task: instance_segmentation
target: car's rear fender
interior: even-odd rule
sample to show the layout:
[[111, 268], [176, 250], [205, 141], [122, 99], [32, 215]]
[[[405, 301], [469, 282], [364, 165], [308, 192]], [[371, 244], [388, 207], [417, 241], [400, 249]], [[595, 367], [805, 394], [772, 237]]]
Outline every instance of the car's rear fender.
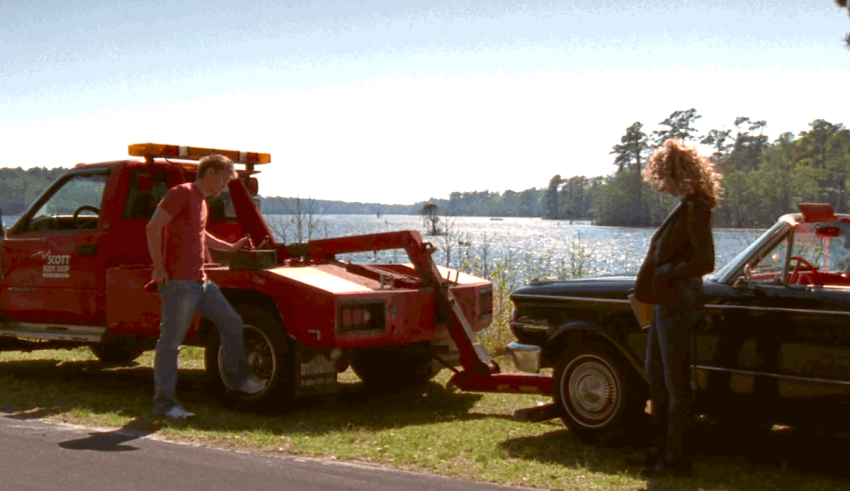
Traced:
[[585, 321], [574, 321], [559, 326], [548, 339], [544, 346], [543, 362], [544, 366], [554, 367], [562, 353], [580, 344], [600, 341], [605, 343], [618, 352], [639, 375], [644, 381], [646, 377], [643, 361], [637, 357], [625, 346], [620, 338], [608, 329], [596, 324]]

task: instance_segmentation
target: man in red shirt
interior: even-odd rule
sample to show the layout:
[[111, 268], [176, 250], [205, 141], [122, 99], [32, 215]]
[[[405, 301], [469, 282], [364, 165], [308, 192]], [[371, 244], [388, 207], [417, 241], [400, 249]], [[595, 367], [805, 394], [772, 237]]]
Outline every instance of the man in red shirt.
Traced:
[[146, 228], [147, 241], [154, 268], [151, 279], [157, 283], [162, 303], [160, 334], [157, 344], [154, 362], [154, 389], [153, 412], [177, 420], [195, 416], [183, 408], [175, 397], [179, 349], [196, 311], [214, 323], [218, 329], [224, 354], [224, 366], [229, 384], [241, 392], [254, 393], [263, 389], [262, 382], [251, 376], [247, 365], [242, 334], [242, 320], [223, 295], [217, 285], [207, 279], [203, 267], [207, 253], [206, 248], [232, 252], [240, 250], [248, 239], [244, 238], [232, 244], [215, 237], [205, 230], [208, 213], [205, 196], [218, 196], [236, 175], [231, 159], [215, 154], [201, 158], [196, 181], [172, 187], [160, 202]]

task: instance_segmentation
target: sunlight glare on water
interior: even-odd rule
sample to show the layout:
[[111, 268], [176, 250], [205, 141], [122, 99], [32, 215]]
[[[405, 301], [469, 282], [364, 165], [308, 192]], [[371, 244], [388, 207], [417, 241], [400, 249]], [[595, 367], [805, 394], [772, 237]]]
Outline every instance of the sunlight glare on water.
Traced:
[[[420, 216], [386, 215], [379, 218], [374, 215], [325, 215], [320, 218], [311, 238], [317, 239], [405, 230], [416, 230], [423, 234], [424, 239], [435, 245], [439, 250], [434, 257], [438, 264], [444, 265], [446, 260], [445, 250], [448, 241], [452, 253], [451, 266], [457, 267], [464, 251], [473, 256], [495, 263], [509, 257], [511, 265], [537, 260], [541, 265], [540, 275], [554, 274], [558, 261], [583, 253], [586, 276], [634, 275], [640, 266], [655, 228], [601, 227], [585, 222], [550, 221], [537, 218], [516, 218], [460, 217], [450, 218], [449, 236], [424, 236], [425, 227]], [[719, 269], [761, 234], [763, 230], [749, 229], [714, 229], [716, 260], [715, 269]], [[345, 255], [338, 258], [361, 262], [408, 262], [403, 250]], [[288, 243], [295, 242], [294, 224], [291, 215], [266, 215], [267, 220], [277, 235]], [[4, 227], [12, 226], [17, 216], [3, 216]], [[529, 272], [519, 271], [520, 276], [525, 277]], [[446, 218], [441, 216], [440, 225], [444, 224]]]
[[[496, 261], [508, 257], [518, 261], [528, 254], [538, 258], [550, 257], [550, 266], [563, 258], [569, 260], [571, 251], [576, 254], [581, 250], [586, 258], [586, 276], [634, 275], [640, 266], [655, 228], [600, 227], [584, 222], [551, 221], [534, 218], [513, 218], [493, 219], [486, 217], [462, 217], [450, 218], [450, 235], [446, 236], [424, 236], [425, 227], [421, 216], [387, 215], [379, 218], [373, 215], [327, 215], [322, 217], [318, 226], [313, 233], [313, 238], [321, 238], [405, 230], [416, 230], [423, 234], [425, 240], [433, 243], [440, 251], [434, 255], [438, 264], [445, 264], [445, 250], [447, 241], [451, 244], [452, 254], [451, 266], [457, 266], [463, 244], [469, 243], [469, 251], [482, 258], [485, 248], [488, 260]], [[717, 270], [761, 234], [762, 230], [744, 229], [716, 229], [714, 233]], [[360, 262], [394, 262], [407, 261], [402, 252], [385, 252], [376, 254], [355, 254], [340, 258]], [[278, 233], [284, 229], [286, 241], [294, 241], [294, 227], [288, 215], [269, 215], [268, 219]]]

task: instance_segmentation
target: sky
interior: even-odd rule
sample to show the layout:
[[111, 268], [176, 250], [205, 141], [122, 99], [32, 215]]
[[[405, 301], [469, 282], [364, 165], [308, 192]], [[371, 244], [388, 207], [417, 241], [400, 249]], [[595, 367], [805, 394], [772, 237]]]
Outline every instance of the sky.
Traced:
[[766, 121], [770, 141], [784, 132], [800, 133], [816, 118], [847, 125], [850, 52], [842, 45], [850, 20], [831, 0], [714, 0], [710, 2], [659, 0], [628, 2], [608, 0], [517, 2], [499, 1], [284, 1], [56, 0], [0, 0], [0, 149], [3, 167], [61, 167], [126, 158], [128, 144], [150, 142], [272, 153], [272, 161], [259, 176], [261, 195], [400, 204], [447, 197], [454, 191], [499, 191], [546, 187], [552, 176], [607, 175], [614, 171], [612, 149], [632, 123], [640, 121], [649, 133], [674, 111], [695, 108], [702, 117], [695, 125], [701, 135], [712, 129], [733, 129], [736, 116]]

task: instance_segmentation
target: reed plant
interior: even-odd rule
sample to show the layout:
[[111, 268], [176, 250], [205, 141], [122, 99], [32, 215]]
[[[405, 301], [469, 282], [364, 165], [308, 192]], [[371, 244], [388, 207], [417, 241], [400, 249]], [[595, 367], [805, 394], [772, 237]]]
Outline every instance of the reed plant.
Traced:
[[493, 319], [489, 328], [479, 334], [480, 340], [492, 355], [499, 356], [505, 354], [506, 347], [514, 338], [510, 328], [510, 321], [513, 308], [510, 298], [510, 293], [529, 282], [543, 280], [565, 280], [585, 277], [588, 274], [590, 259], [587, 249], [578, 235], [570, 242], [568, 257], [556, 256], [552, 249], [547, 249], [540, 252], [533, 250], [518, 251], [510, 247], [501, 257], [493, 257], [491, 252], [492, 248], [489, 237], [485, 235], [479, 246], [468, 240], [462, 242], [457, 264], [451, 265], [462, 271], [491, 281], [493, 285]]

